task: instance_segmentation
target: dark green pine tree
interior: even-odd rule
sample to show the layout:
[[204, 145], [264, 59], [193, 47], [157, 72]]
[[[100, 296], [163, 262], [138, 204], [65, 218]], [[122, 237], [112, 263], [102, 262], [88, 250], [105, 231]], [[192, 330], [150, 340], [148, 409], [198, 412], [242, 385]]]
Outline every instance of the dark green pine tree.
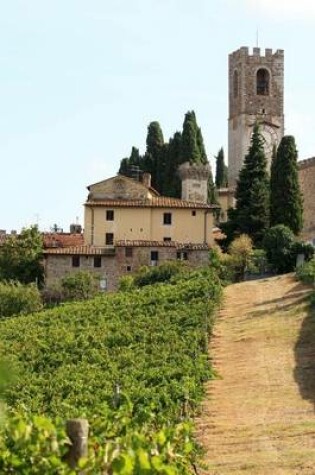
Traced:
[[256, 245], [261, 243], [265, 231], [269, 226], [269, 200], [270, 196], [269, 187], [269, 179], [267, 171], [267, 162], [264, 151], [263, 143], [263, 139], [260, 133], [258, 124], [256, 123], [252, 134], [251, 143], [238, 179], [236, 190], [236, 208], [233, 214], [234, 228], [237, 234], [246, 233], [251, 237]]
[[297, 152], [294, 136], [284, 136], [281, 141], [277, 150], [276, 156], [272, 160], [270, 185], [270, 218], [271, 226], [282, 224], [291, 229], [295, 235], [298, 235], [302, 229], [303, 223], [303, 201], [298, 179]]
[[149, 123], [146, 141], [146, 151], [143, 162], [144, 171], [151, 173], [152, 179], [152, 186], [159, 191], [163, 185], [163, 177], [165, 162], [165, 158], [164, 139], [162, 130], [160, 126], [159, 122], [156, 121]]
[[207, 164], [208, 162], [208, 160], [204, 144], [201, 128], [197, 126], [196, 137], [198, 150], [199, 150], [200, 159], [200, 163], [203, 164]]
[[198, 128], [194, 111], [188, 111], [185, 115], [183, 126], [182, 139], [182, 151], [181, 149], [182, 162], [198, 163], [202, 163], [202, 160], [200, 146], [200, 137], [199, 140], [199, 145], [198, 143], [197, 134]]
[[164, 183], [162, 194], [166, 196], [175, 197], [180, 198], [181, 194], [181, 182], [177, 172], [179, 166], [182, 162], [181, 152], [182, 144], [182, 136], [180, 132], [176, 132], [173, 136], [169, 141], [167, 149], [167, 154], [165, 166]]
[[131, 157], [123, 158], [120, 163], [120, 167], [118, 173], [125, 176], [130, 177], [134, 177], [136, 172], [138, 174], [141, 170], [142, 160], [142, 158], [139, 153], [139, 149], [135, 147], [132, 147], [132, 148], [130, 156]]
[[222, 147], [221, 147], [216, 157], [216, 169], [215, 184], [218, 189], [227, 187], [228, 182], [227, 175], [227, 166], [225, 165], [224, 158], [224, 151]]

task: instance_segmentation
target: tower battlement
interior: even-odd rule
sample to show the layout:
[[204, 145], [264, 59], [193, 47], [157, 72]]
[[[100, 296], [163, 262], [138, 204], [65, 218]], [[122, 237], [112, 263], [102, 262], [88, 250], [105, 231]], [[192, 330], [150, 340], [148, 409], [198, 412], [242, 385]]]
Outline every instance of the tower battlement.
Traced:
[[258, 47], [253, 47], [251, 52], [249, 47], [244, 46], [233, 52], [229, 55], [229, 58], [234, 59], [238, 59], [242, 57], [267, 58], [273, 57], [276, 58], [284, 58], [284, 50], [280, 49], [275, 50], [273, 53], [273, 49], [269, 48], [265, 48], [264, 50]]

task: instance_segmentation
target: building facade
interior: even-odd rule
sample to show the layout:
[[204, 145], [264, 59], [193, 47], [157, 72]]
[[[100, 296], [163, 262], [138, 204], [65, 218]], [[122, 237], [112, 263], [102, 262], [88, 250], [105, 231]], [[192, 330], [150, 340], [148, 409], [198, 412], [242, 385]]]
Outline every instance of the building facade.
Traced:
[[274, 54], [271, 49], [266, 49], [263, 55], [259, 48], [253, 48], [253, 54], [250, 55], [248, 47], [243, 47], [229, 55], [229, 108], [228, 131], [228, 175], [229, 187], [234, 188], [241, 168], [249, 147], [253, 128], [256, 121], [260, 124], [260, 128], [264, 141], [265, 152], [270, 166], [274, 144], [278, 145], [284, 133], [284, 50], [277, 50]]
[[207, 185], [210, 168], [193, 166], [193, 172], [186, 173], [190, 166], [186, 164], [182, 184], [183, 194], [191, 199], [178, 199], [160, 196], [158, 192], [151, 187], [150, 177], [147, 173], [143, 182], [119, 175], [88, 186], [89, 195], [85, 204], [84, 233], [84, 245], [45, 250], [45, 265], [46, 285], [52, 285], [65, 275], [82, 270], [89, 271], [98, 277], [104, 290], [116, 290], [120, 277], [145, 266], [156, 266], [168, 260], [183, 260], [193, 267], [205, 265], [208, 261], [209, 247], [214, 243], [215, 215], [219, 206], [207, 203]]
[[301, 189], [303, 196], [303, 216], [304, 222], [302, 231], [301, 236], [304, 240], [310, 242], [315, 246], [315, 157], [308, 159], [298, 162], [299, 172], [299, 181]]

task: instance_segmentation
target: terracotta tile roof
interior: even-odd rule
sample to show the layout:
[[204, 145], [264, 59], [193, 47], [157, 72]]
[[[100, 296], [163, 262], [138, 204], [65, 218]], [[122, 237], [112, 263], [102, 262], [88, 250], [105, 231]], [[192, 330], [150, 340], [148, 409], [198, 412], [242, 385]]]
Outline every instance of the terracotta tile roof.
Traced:
[[107, 248], [105, 247], [96, 247], [88, 245], [83, 245], [79, 246], [75, 246], [60, 248], [49, 248], [43, 251], [46, 256], [52, 254], [67, 255], [114, 255], [115, 250], [113, 246]]
[[202, 243], [183, 243], [172, 241], [163, 241], [125, 240], [115, 242], [115, 246], [103, 247], [96, 247], [87, 245], [79, 246], [75, 246], [64, 248], [51, 248], [44, 250], [44, 255], [86, 255], [115, 255], [115, 247], [147, 247], [156, 248], [165, 247], [178, 249], [199, 250], [208, 250], [209, 248], [208, 244]]
[[220, 207], [215, 204], [210, 204], [198, 202], [192, 202], [179, 199], [175, 198], [165, 197], [153, 197], [152, 199], [140, 200], [101, 200], [87, 201], [84, 206], [95, 206], [118, 207], [132, 207], [145, 208], [149, 207], [160, 208], [178, 208], [201, 209], [216, 209]]
[[115, 247], [172, 247], [178, 249], [209, 249], [208, 244], [204, 243], [185, 243], [174, 241], [158, 241], [136, 240], [121, 240], [115, 242]]
[[44, 248], [63, 248], [83, 245], [84, 241], [83, 234], [73, 233], [43, 233]]

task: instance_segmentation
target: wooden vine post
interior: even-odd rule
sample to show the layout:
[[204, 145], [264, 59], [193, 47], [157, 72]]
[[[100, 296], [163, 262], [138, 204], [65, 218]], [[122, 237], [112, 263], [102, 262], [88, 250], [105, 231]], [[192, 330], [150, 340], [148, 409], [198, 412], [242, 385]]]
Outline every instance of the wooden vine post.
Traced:
[[87, 419], [73, 419], [66, 422], [66, 432], [71, 442], [71, 445], [68, 453], [66, 459], [67, 462], [71, 468], [75, 468], [78, 464], [79, 460], [84, 457], [87, 457], [88, 453], [88, 441], [89, 425]]

